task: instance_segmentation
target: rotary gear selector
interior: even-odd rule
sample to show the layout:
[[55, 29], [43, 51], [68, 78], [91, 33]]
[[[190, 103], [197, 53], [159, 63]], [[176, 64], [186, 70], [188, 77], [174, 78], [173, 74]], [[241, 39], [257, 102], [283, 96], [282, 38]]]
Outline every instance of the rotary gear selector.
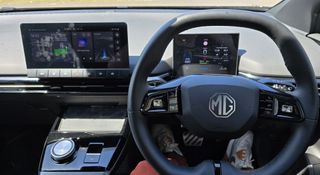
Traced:
[[64, 161], [71, 157], [74, 154], [75, 150], [75, 142], [71, 139], [63, 139], [58, 141], [54, 144], [54, 145], [51, 150], [51, 155], [52, 159], [58, 162]]

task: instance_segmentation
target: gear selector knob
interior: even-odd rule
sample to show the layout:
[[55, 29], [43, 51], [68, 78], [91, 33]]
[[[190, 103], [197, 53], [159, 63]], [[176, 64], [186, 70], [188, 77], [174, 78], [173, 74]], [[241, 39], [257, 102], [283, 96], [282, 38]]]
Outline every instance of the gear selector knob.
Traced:
[[58, 161], [62, 161], [66, 160], [72, 156], [74, 154], [75, 150], [75, 142], [71, 139], [64, 139], [57, 141], [53, 146], [51, 150], [51, 156], [53, 160]]

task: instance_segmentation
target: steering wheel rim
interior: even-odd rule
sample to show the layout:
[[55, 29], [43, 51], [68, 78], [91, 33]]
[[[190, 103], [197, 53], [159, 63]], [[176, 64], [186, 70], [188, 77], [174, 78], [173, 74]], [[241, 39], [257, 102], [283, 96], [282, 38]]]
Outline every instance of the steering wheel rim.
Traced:
[[297, 86], [293, 94], [301, 104], [302, 111], [305, 118], [301, 123], [293, 123], [295, 129], [285, 146], [276, 157], [263, 167], [255, 170], [246, 172], [240, 171], [234, 168], [228, 162], [221, 162], [221, 174], [257, 174], [261, 175], [268, 174], [282, 174], [292, 166], [293, 164], [305, 150], [308, 145], [314, 131], [318, 118], [318, 95], [315, 76], [310, 62], [303, 48], [290, 30], [277, 20], [265, 14], [254, 12], [238, 10], [203, 10], [203, 11], [192, 13], [182, 15], [171, 20], [162, 26], [154, 35], [143, 51], [134, 71], [130, 82], [128, 98], [128, 117], [131, 130], [135, 141], [140, 151], [146, 160], [161, 174], [175, 174], [180, 175], [197, 174], [214, 174], [216, 170], [211, 161], [205, 161], [194, 167], [179, 167], [167, 161], [154, 143], [146, 125], [144, 116], [141, 111], [141, 105], [149, 88], [146, 82], [148, 76], [160, 61], [163, 54], [167, 46], [174, 36], [187, 29], [204, 26], [235, 26], [255, 29], [264, 33], [270, 37], [276, 44], [280, 50], [287, 68], [295, 80]]

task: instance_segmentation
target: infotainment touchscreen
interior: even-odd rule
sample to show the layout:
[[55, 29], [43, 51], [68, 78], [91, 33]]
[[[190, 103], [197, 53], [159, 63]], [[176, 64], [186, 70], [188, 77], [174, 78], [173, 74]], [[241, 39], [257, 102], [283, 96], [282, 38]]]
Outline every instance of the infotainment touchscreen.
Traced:
[[49, 24], [22, 24], [21, 27], [28, 74], [29, 77], [51, 78], [67, 78], [73, 77], [77, 78], [82, 77], [110, 77], [117, 78], [129, 72], [128, 46], [127, 33], [127, 27], [125, 23], [51, 23]]
[[177, 76], [181, 76], [195, 74], [237, 74], [238, 68], [238, 48], [239, 34], [179, 34], [174, 39], [174, 71]]

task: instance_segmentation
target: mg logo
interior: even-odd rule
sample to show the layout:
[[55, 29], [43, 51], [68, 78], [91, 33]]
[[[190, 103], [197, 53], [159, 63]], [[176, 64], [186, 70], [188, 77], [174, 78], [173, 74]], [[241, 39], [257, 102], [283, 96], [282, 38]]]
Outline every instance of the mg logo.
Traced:
[[236, 103], [232, 96], [226, 93], [216, 93], [218, 94], [214, 94], [210, 99], [209, 104], [209, 109], [214, 116], [218, 118], [229, 118], [235, 111], [236, 107]]

